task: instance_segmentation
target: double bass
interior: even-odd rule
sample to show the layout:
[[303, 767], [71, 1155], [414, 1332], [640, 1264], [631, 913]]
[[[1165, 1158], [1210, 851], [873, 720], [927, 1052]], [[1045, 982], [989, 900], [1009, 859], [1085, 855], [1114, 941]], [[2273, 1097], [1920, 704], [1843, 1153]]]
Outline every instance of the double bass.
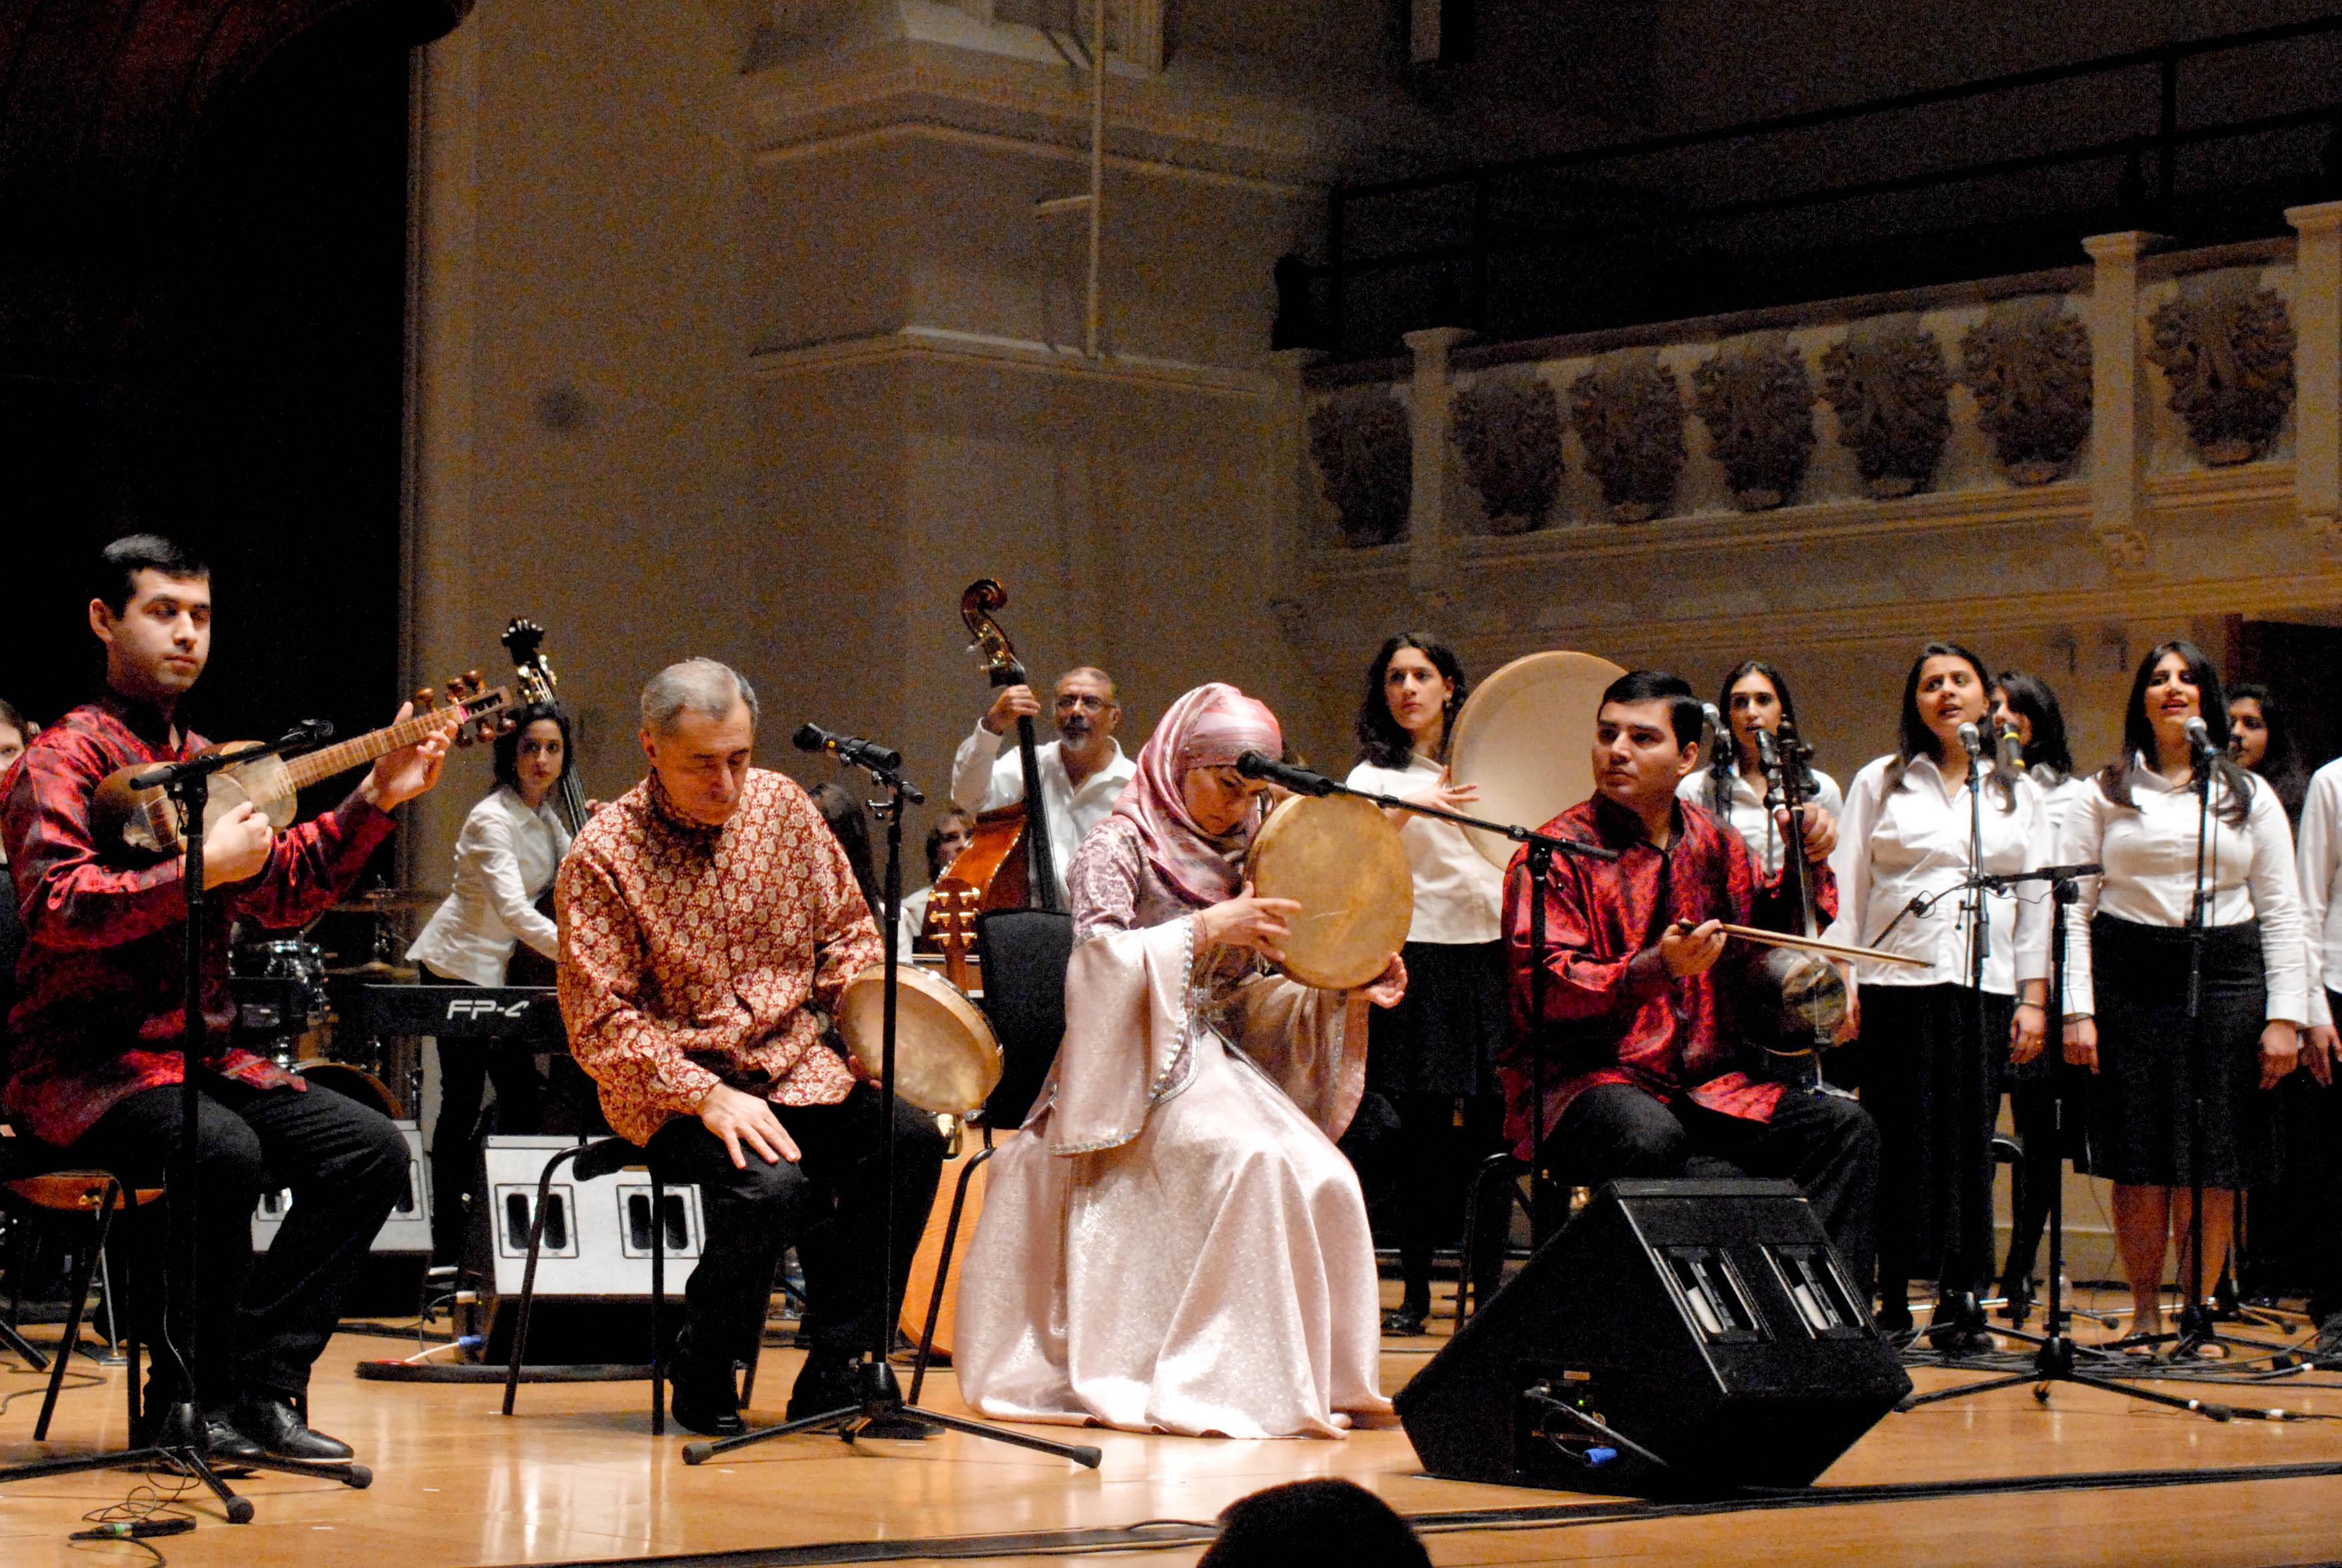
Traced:
[[[524, 703], [550, 709], [557, 706], [555, 693], [557, 679], [542, 649], [545, 630], [531, 620], [516, 617], [510, 622], [501, 640], [513, 662]], [[550, 798], [556, 814], [574, 840], [589, 818], [584, 789], [572, 758], [565, 758], [565, 766]], [[512, 986], [554, 986], [557, 982], [557, 964], [525, 944], [517, 944], [507, 963], [506, 984]], [[534, 904], [540, 914], [557, 921], [554, 888], [550, 884]]]
[[[1063, 910], [1056, 872], [1056, 861], [1042, 794], [1036, 725], [1032, 714], [1019, 714], [1016, 732], [1024, 789], [1023, 801], [979, 814], [972, 840], [937, 879], [929, 906], [927, 934], [945, 952], [948, 976], [962, 989], [970, 988], [966, 959], [978, 911], [1020, 907]], [[996, 689], [1029, 684], [1028, 674], [993, 613], [1007, 604], [1007, 594], [997, 581], [985, 577], [969, 585], [962, 596], [961, 614], [986, 664], [989, 684]]]

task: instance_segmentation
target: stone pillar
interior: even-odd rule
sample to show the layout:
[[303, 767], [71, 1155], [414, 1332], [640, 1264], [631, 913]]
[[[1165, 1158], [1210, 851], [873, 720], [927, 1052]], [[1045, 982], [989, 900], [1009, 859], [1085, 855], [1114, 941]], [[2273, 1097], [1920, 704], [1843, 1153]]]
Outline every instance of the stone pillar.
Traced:
[[2093, 415], [2090, 439], [2092, 528], [2117, 569], [2143, 565], [2147, 554], [2140, 504], [2151, 425], [2147, 383], [2141, 366], [2137, 265], [2139, 257], [2160, 242], [2161, 236], [2136, 231], [2087, 237], [2082, 244], [2095, 264], [2088, 322], [2092, 346]]
[[2296, 330], [2296, 494], [2301, 521], [2330, 543], [2342, 543], [2342, 202], [2288, 208], [2285, 215], [2298, 233], [2293, 315]]
[[1409, 586], [1418, 594], [1437, 598], [1445, 587], [1448, 571], [1448, 540], [1445, 513], [1452, 390], [1448, 361], [1451, 350], [1475, 335], [1466, 328], [1435, 327], [1405, 334], [1403, 341], [1413, 355], [1412, 391], [1412, 484], [1409, 516]]
[[1306, 527], [1318, 478], [1307, 452], [1305, 374], [1327, 357], [1320, 349], [1299, 348], [1273, 351], [1268, 357], [1273, 382], [1270, 394], [1263, 400], [1262, 462], [1266, 465], [1259, 490], [1264, 498], [1263, 536], [1267, 547], [1268, 607], [1301, 670], [1312, 677], [1306, 685], [1319, 695], [1318, 713], [1293, 716], [1313, 733], [1339, 735], [1341, 727], [1323, 711], [1326, 684], [1318, 679], [1326, 660], [1310, 610], [1306, 559], [1308, 544]]

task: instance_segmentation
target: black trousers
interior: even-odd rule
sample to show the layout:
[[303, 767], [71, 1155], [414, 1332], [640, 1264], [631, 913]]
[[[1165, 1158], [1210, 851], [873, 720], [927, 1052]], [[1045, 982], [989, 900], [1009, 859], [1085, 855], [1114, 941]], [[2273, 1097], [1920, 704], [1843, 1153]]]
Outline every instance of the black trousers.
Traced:
[[[507, 1134], [530, 1134], [542, 1131], [546, 1083], [536, 1068], [534, 1044], [526, 1040], [442, 1038], [435, 1041], [439, 1065], [439, 1108], [431, 1140], [432, 1234], [435, 1263], [461, 1263], [466, 1229], [466, 1203], [480, 1175], [479, 1124], [485, 1084], [493, 1080], [497, 1094], [497, 1132]], [[439, 974], [422, 965], [424, 984], [472, 987], [472, 983]]]
[[1630, 1084], [1601, 1084], [1576, 1095], [1548, 1138], [1538, 1164], [1567, 1185], [1599, 1186], [1614, 1179], [1743, 1174], [1792, 1179], [1803, 1190], [1853, 1276], [1852, 1283], [1864, 1301], [1870, 1293], [1876, 1243], [1874, 1213], [1880, 1147], [1877, 1129], [1861, 1105], [1839, 1096], [1796, 1090], [1784, 1094], [1770, 1122], [1757, 1123], [1711, 1111], [1681, 1095], [1671, 1105]]
[[[302, 1393], [375, 1237], [404, 1189], [409, 1153], [402, 1134], [382, 1114], [321, 1086], [259, 1090], [216, 1075], [200, 1074], [197, 1126], [199, 1159], [195, 1218], [199, 1239], [194, 1344], [186, 1347], [201, 1405], [224, 1409], [236, 1393], [248, 1388], [288, 1396]], [[145, 1185], [160, 1182], [181, 1138], [182, 1090], [173, 1085], [140, 1092], [110, 1109], [68, 1152]], [[165, 1203], [127, 1213], [118, 1230], [132, 1311], [144, 1343], [159, 1345], [168, 1246]], [[273, 1185], [290, 1189], [292, 1203], [265, 1257], [255, 1260], [250, 1226], [259, 1194]], [[167, 1400], [177, 1393], [176, 1370], [160, 1354], [155, 1360], [155, 1393]], [[184, 1191], [173, 1186], [168, 1202], [182, 1202]]]
[[816, 1360], [852, 1356], [878, 1343], [877, 1334], [896, 1316], [904, 1282], [935, 1195], [946, 1145], [933, 1115], [898, 1100], [896, 1107], [896, 1228], [890, 1293], [881, 1291], [881, 1238], [887, 1194], [883, 1177], [886, 1149], [880, 1093], [860, 1084], [837, 1105], [772, 1107], [803, 1158], [770, 1164], [748, 1150], [746, 1169], [736, 1169], [723, 1143], [695, 1118], [672, 1119], [646, 1145], [654, 1168], [665, 1182], [698, 1185], [707, 1229], [703, 1253], [685, 1287], [691, 1353], [712, 1363], [748, 1359], [764, 1323], [776, 1265], [786, 1246], [796, 1245], [805, 1273], [808, 1305], [805, 1325]]
[[1975, 999], [1963, 985], [1867, 986], [1862, 994], [1863, 1038], [1870, 1049], [1865, 1063], [1860, 1101], [1877, 1122], [1884, 1154], [1878, 1205], [1879, 1276], [1883, 1288], [1898, 1295], [1913, 1278], [1934, 1278], [1942, 1293], [1983, 1290], [1993, 1269], [1992, 1165], [1990, 1145], [1998, 1101], [1997, 1077], [2007, 1053], [2015, 998], [1988, 993], [1982, 998], [1983, 1052], [1977, 1051]]

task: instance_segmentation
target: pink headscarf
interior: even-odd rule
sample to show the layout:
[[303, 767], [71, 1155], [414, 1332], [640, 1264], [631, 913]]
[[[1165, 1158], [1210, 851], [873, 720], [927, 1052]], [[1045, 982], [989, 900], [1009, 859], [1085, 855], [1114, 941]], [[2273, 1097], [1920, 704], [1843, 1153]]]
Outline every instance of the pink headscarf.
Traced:
[[1276, 758], [1283, 752], [1281, 730], [1269, 708], [1229, 684], [1214, 683], [1191, 690], [1172, 705], [1137, 754], [1136, 775], [1115, 806], [1115, 814], [1136, 824], [1149, 865], [1175, 894], [1196, 905], [1208, 905], [1236, 895], [1241, 887], [1240, 863], [1254, 829], [1251, 818], [1223, 836], [1208, 835], [1187, 813], [1182, 785], [1186, 774], [1195, 768], [1234, 764], [1244, 752], [1256, 749]]

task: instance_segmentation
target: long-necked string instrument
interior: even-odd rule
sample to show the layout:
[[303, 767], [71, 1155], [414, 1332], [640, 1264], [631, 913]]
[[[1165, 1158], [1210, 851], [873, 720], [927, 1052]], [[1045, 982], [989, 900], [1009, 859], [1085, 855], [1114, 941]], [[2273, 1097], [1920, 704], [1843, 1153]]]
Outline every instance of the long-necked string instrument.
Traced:
[[[1848, 1014], [1849, 1001], [1845, 978], [1827, 957], [1897, 959], [1869, 951], [1820, 943], [1817, 884], [1807, 854], [1803, 811], [1811, 797], [1810, 748], [1798, 738], [1794, 724], [1785, 716], [1775, 733], [1759, 728], [1756, 734], [1759, 764], [1767, 780], [1765, 810], [1785, 809], [1784, 870], [1793, 893], [1798, 941], [1782, 940], [1785, 934], [1727, 926], [1726, 934], [1775, 948], [1765, 962], [1766, 976], [1777, 995], [1776, 1054], [1803, 1056], [1832, 1045]], [[1719, 737], [1719, 745], [1736, 744], [1729, 735]]]
[[[530, 619], [516, 617], [510, 622], [501, 640], [515, 667], [516, 684], [526, 704], [557, 710], [557, 677], [543, 651], [545, 629]], [[573, 758], [565, 756], [565, 764], [551, 798], [556, 813], [573, 838], [584, 829], [589, 815], [583, 784]], [[524, 943], [516, 944], [506, 965], [506, 984], [514, 986], [551, 986], [557, 983], [557, 964]], [[534, 906], [549, 919], [558, 920], [553, 888], [550, 884], [535, 901]]]

